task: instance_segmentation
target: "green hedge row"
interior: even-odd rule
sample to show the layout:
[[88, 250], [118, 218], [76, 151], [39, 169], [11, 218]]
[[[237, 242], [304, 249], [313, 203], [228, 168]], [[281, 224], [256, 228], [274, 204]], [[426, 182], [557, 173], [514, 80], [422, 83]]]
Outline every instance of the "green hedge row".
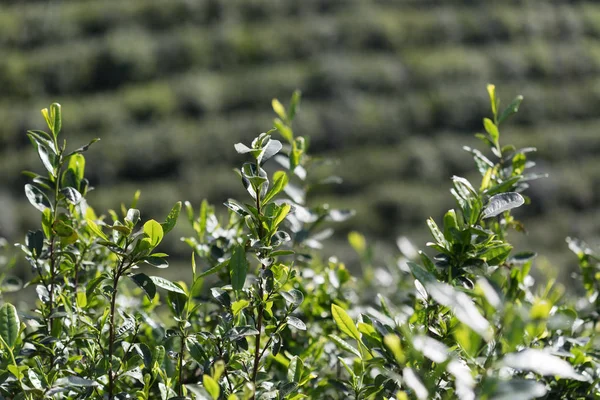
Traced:
[[353, 41], [357, 44], [378, 44], [385, 47], [412, 46], [444, 42], [485, 42], [501, 40], [514, 40], [532, 36], [556, 38], [584, 35], [598, 35], [597, 17], [600, 12], [600, 7], [592, 2], [572, 5], [562, 0], [563, 8], [547, 2], [524, 2], [516, 7], [513, 1], [491, 5], [484, 1], [469, 1], [429, 5], [429, 12], [423, 12], [424, 2], [388, 2], [334, 1], [275, 2], [268, 0], [239, 2], [167, 0], [149, 2], [106, 0], [102, 2], [91, 1], [27, 4], [7, 5], [0, 15], [0, 46], [34, 48], [58, 42], [68, 42], [85, 37], [99, 37], [124, 26], [137, 26], [145, 30], [160, 33], [186, 24], [207, 26], [212, 30], [220, 30], [220, 23], [230, 23], [235, 30], [237, 24], [249, 24], [250, 31], [259, 31], [267, 27], [267, 32], [272, 33], [272, 27], [289, 27], [281, 32], [299, 30], [304, 34], [311, 34], [311, 25], [320, 25], [320, 31], [336, 31], [343, 42]]

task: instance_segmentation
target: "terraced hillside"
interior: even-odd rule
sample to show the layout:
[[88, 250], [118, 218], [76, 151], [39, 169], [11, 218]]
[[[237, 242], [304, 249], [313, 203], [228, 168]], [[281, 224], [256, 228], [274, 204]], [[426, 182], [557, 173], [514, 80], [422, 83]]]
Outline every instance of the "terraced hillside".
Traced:
[[357, 216], [344, 227], [377, 234], [388, 247], [399, 233], [424, 241], [424, 219], [435, 210], [437, 219], [453, 204], [447, 190], [450, 176], [472, 170], [469, 155], [460, 149], [463, 144], [477, 145], [472, 138], [487, 113], [485, 83], [494, 82], [505, 101], [518, 92], [525, 96], [525, 104], [504, 139], [539, 148], [538, 165], [552, 176], [533, 185], [534, 204], [521, 213], [532, 234], [523, 243], [546, 254], [565, 254], [564, 236], [571, 235], [592, 239], [600, 237], [600, 4], [592, 1], [383, 0], [379, 1], [275, 0], [222, 1], [212, 0], [48, 0], [30, 1], [8, 0], [0, 4], [0, 122], [0, 234], [14, 240], [37, 218], [24, 201], [20, 171], [36, 164], [36, 154], [27, 150], [25, 129], [43, 125], [38, 110], [55, 100], [63, 105], [66, 133], [74, 144], [99, 136], [103, 140], [87, 155], [94, 185], [103, 188], [90, 197], [97, 209], [107, 209], [129, 199], [138, 187], [142, 190], [141, 208], [162, 216], [173, 202], [182, 198], [197, 203], [204, 197], [218, 203], [238, 192], [240, 184], [230, 170], [238, 158], [231, 146], [271, 127], [270, 98], [286, 99], [296, 87], [303, 91], [304, 99], [296, 130], [311, 137], [312, 152], [339, 157], [337, 172], [345, 181], [342, 186], [323, 189], [317, 196], [335, 199], [336, 206], [356, 208]]

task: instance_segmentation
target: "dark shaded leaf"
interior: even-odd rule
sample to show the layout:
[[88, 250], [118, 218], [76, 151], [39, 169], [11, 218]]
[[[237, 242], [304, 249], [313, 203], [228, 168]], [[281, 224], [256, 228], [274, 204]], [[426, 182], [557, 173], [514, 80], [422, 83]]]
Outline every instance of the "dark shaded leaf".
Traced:
[[4, 303], [0, 308], [0, 336], [5, 344], [12, 349], [17, 341], [19, 331], [19, 327], [20, 323], [16, 308], [10, 303]]
[[100, 138], [93, 138], [88, 144], [84, 145], [69, 153], [65, 156], [65, 158], [80, 153], [82, 153], [88, 150], [91, 145], [101, 140]]
[[232, 286], [234, 290], [239, 290], [243, 289], [245, 282], [248, 269], [248, 263], [246, 258], [245, 249], [242, 245], [238, 245], [234, 247], [233, 253], [229, 262], [229, 267], [231, 279]]
[[29, 231], [26, 236], [26, 244], [28, 248], [36, 258], [40, 256], [43, 248], [44, 240], [44, 233], [40, 230], [34, 231]]
[[142, 273], [137, 274], [129, 276], [133, 281], [138, 286], [145, 292], [149, 300], [151, 300], [155, 297], [156, 291], [156, 287], [154, 283], [150, 278], [150, 277]]

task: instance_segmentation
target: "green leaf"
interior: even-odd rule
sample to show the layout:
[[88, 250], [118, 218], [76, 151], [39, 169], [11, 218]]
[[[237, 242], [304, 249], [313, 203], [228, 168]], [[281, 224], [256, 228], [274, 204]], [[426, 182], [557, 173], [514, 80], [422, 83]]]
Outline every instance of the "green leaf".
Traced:
[[212, 398], [214, 400], [218, 400], [220, 393], [220, 387], [218, 383], [209, 375], [204, 373], [203, 378], [203, 383], [204, 387], [209, 394]]
[[38, 142], [37, 147], [38, 154], [42, 163], [48, 172], [55, 178], [55, 167], [56, 157], [52, 152], [51, 154], [50, 150], [44, 145]]
[[360, 233], [355, 231], [351, 231], [348, 235], [348, 241], [349, 243], [356, 253], [362, 257], [365, 253], [367, 249], [367, 243], [365, 237]]
[[83, 197], [79, 191], [72, 187], [62, 188], [61, 193], [66, 199], [69, 203], [75, 205], [80, 203]]
[[25, 184], [25, 192], [26, 196], [31, 204], [38, 210], [43, 212], [46, 208], [50, 208], [50, 202], [47, 196], [39, 189], [31, 184]]
[[434, 275], [427, 271], [419, 265], [411, 261], [408, 261], [407, 263], [415, 279], [416, 279], [424, 285], [426, 282], [435, 281], [436, 281], [436, 279]]
[[263, 204], [266, 204], [268, 202], [284, 189], [288, 182], [288, 178], [287, 174], [283, 171], [276, 171], [273, 176], [274, 183], [263, 199]]
[[507, 243], [502, 243], [502, 244], [491, 246], [486, 247], [483, 251], [478, 254], [478, 257], [482, 259], [487, 262], [490, 266], [494, 266], [502, 264], [507, 258], [509, 254], [513, 247]]
[[560, 358], [542, 350], [536, 349], [526, 349], [520, 352], [506, 354], [502, 360], [503, 365], [519, 370], [530, 371], [543, 376], [557, 376], [566, 379], [572, 379], [580, 381], [587, 381], [588, 379], [576, 371], [570, 363]]
[[291, 210], [291, 205], [286, 203], [282, 204], [276, 217], [274, 218], [271, 226], [273, 231], [277, 229], [277, 228], [285, 219]]
[[288, 325], [300, 330], [306, 330], [307, 328], [304, 322], [298, 318], [293, 316], [288, 316], [286, 319]]
[[483, 122], [485, 130], [487, 131], [495, 145], [498, 146], [499, 136], [499, 131], [496, 125], [488, 118], [484, 118]]
[[179, 285], [164, 278], [156, 276], [150, 276], [151, 281], [157, 286], [171, 292], [181, 293], [182, 294], [187, 295], [185, 291]]
[[45, 108], [41, 110], [41, 112], [49, 128], [53, 131], [53, 121], [50, 116], [50, 114], [48, 108]]
[[383, 342], [387, 348], [391, 351], [394, 356], [396, 360], [400, 365], [405, 363], [406, 357], [402, 348], [401, 341], [399, 337], [395, 334], [386, 334], [383, 339]]
[[64, 158], [69, 157], [77, 156], [84, 157], [79, 154], [87, 151], [91, 145], [101, 140], [100, 138], [94, 138], [87, 144], [80, 147], [66, 155]]
[[512, 115], [518, 112], [519, 108], [520, 105], [523, 100], [523, 96], [520, 95], [515, 98], [507, 108], [503, 111], [498, 119], [498, 124], [502, 123], [505, 120]]
[[291, 121], [294, 119], [298, 105], [299, 105], [301, 97], [301, 93], [299, 90], [295, 90], [291, 98], [290, 105], [288, 109], [288, 113], [287, 116], [289, 121]]
[[242, 182], [244, 186], [253, 199], [262, 199], [267, 193], [269, 183], [267, 174], [265, 170], [259, 167], [254, 163], [244, 163], [240, 171], [242, 176]]
[[211, 207], [210, 207], [208, 202], [205, 198], [202, 202], [200, 207], [199, 218], [200, 237], [203, 239], [206, 231], [208, 218], [209, 218], [209, 212], [211, 211]]
[[97, 236], [105, 240], [105, 241], [109, 241], [108, 237], [104, 234], [97, 224], [92, 220], [90, 219], [86, 219], [87, 225], [89, 229], [90, 230]]
[[490, 100], [490, 102], [493, 114], [495, 117], [497, 114], [497, 102], [495, 89], [495, 85], [491, 84], [487, 84], [487, 90]]
[[257, 163], [262, 164], [275, 155], [282, 149], [282, 143], [278, 140], [269, 139], [266, 144], [257, 158]]
[[288, 381], [298, 383], [302, 378], [304, 370], [304, 365], [302, 361], [298, 356], [294, 356], [290, 361], [287, 372], [287, 377]]
[[329, 337], [336, 345], [342, 349], [347, 351], [355, 355], [359, 358], [363, 358], [362, 357], [359, 351], [354, 347], [348, 343], [338, 336], [330, 333]]
[[30, 140], [37, 150], [37, 146], [41, 144], [46, 146], [47, 148], [51, 150], [55, 156], [58, 152], [55, 146], [52, 136], [45, 132], [40, 130], [28, 130], [27, 134]]
[[183, 318], [186, 308], [188, 299], [187, 295], [177, 292], [169, 291], [167, 294], [167, 303], [175, 315], [180, 318]]
[[172, 230], [175, 226], [179, 217], [182, 206], [181, 200], [173, 206], [165, 221], [161, 226], [164, 234], [166, 234]]
[[62, 126], [62, 118], [61, 105], [58, 103], [53, 103], [50, 107], [50, 117], [52, 120], [52, 130], [54, 135], [56, 136], [60, 133]]
[[524, 199], [519, 193], [513, 192], [506, 193], [502, 193], [491, 197], [488, 203], [483, 210], [483, 218], [487, 218], [494, 217], [504, 212], [520, 206], [524, 204]]
[[217, 272], [223, 268], [225, 266], [229, 264], [229, 260], [226, 260], [204, 271], [197, 276], [200, 277], [204, 277], [212, 274]]
[[164, 257], [160, 257], [152, 255], [153, 256], [144, 257], [143, 260], [146, 263], [156, 268], [162, 269], [167, 268], [168, 268], [169, 264], [167, 260]]
[[[18, 365], [11, 364], [6, 367], [8, 371], [14, 375], [18, 380], [22, 380], [25, 376], [23, 372], [29, 367], [26, 365], [16, 366]], [[15, 397], [16, 400], [19, 397]]]
[[130, 223], [130, 226], [134, 226], [139, 222], [140, 218], [140, 211], [136, 209], [130, 208], [127, 212], [125, 219], [125, 221]]
[[40, 390], [43, 388], [42, 383], [39, 377], [35, 372], [33, 369], [30, 369], [27, 371], [29, 380], [34, 388]]
[[454, 185], [459, 194], [465, 199], [476, 198], [477, 196], [477, 192], [472, 185], [468, 180], [462, 177], [457, 176], [453, 176], [452, 179]]
[[453, 242], [454, 238], [453, 232], [461, 231], [459, 226], [456, 213], [454, 209], [450, 209], [444, 216], [444, 237], [447, 242]]
[[250, 214], [246, 207], [234, 199], [228, 199], [227, 201], [223, 203], [226, 207], [235, 213], [243, 217]]
[[331, 311], [335, 322], [339, 329], [346, 334], [351, 337], [360, 342], [360, 334], [353, 321], [344, 310], [340, 307], [332, 303]]
[[428, 218], [430, 219], [427, 219], [427, 224], [431, 233], [433, 237], [439, 245], [446, 249], [449, 247], [444, 235], [439, 228], [435, 222], [432, 218]]
[[185, 204], [187, 216], [190, 223], [191, 224], [193, 225], [194, 219], [194, 212], [192, 204], [189, 201], [185, 201], [184, 206]]
[[304, 300], [304, 296], [302, 292], [300, 290], [296, 289], [291, 289], [290, 291], [284, 292], [286, 291], [280, 292], [280, 293], [283, 298], [289, 303], [290, 303], [293, 309], [297, 308]]
[[70, 376], [66, 377], [60, 378], [55, 382], [55, 386], [68, 387], [74, 386], [79, 387], [89, 387], [98, 386], [99, 384], [95, 381], [77, 376]]
[[537, 253], [533, 252], [520, 252], [510, 257], [507, 261], [508, 263], [516, 265], [522, 265], [534, 259], [537, 255]]
[[285, 120], [287, 117], [286, 111], [284, 106], [283, 106], [279, 100], [274, 98], [273, 100], [272, 98], [272, 107], [275, 112], [281, 119]]
[[488, 189], [484, 192], [487, 195], [492, 196], [512, 189], [514, 185], [524, 178], [519, 175], [517, 176], [513, 176], [502, 182], [497, 184], [494, 186]]
[[238, 301], [233, 302], [231, 306], [232, 310], [232, 313], [236, 316], [245, 308], [249, 305], [249, 301], [247, 300], [243, 299]]
[[294, 143], [294, 138], [292, 130], [286, 125], [278, 118], [274, 120], [274, 125], [284, 139], [290, 143]]
[[149, 220], [144, 224], [143, 229], [144, 234], [150, 239], [150, 243], [152, 247], [156, 247], [161, 241], [164, 235], [163, 229], [161, 225], [157, 221], [153, 220]]
[[150, 278], [150, 277], [142, 273], [137, 274], [129, 276], [135, 284], [143, 290], [147, 296], [150, 301], [155, 297], [156, 291], [156, 287], [154, 283]]
[[0, 336], [5, 344], [11, 349], [13, 349], [18, 337], [19, 331], [19, 327], [20, 323], [16, 308], [10, 303], [4, 303], [0, 308]]
[[508, 380], [494, 380], [494, 382], [488, 386], [492, 390], [488, 397], [491, 400], [528, 400], [540, 398], [546, 395], [547, 391], [546, 386], [542, 383], [534, 380], [526, 379], [518, 379], [513, 377]]
[[34, 231], [29, 231], [26, 236], [26, 244], [28, 248], [32, 253], [35, 259], [40, 256], [43, 248], [44, 240], [44, 233], [40, 230]]
[[53, 224], [53, 228], [56, 233], [59, 237], [68, 237], [72, 236], [75, 232], [73, 228], [61, 220], [58, 220]]
[[51, 238], [52, 232], [53, 217], [52, 212], [49, 208], [45, 208], [42, 212], [42, 227], [45, 237], [49, 239]]
[[245, 283], [247, 273], [248, 269], [248, 263], [246, 258], [245, 249], [242, 245], [238, 245], [234, 247], [234, 249], [229, 264], [230, 273], [232, 286], [234, 290], [242, 290]]

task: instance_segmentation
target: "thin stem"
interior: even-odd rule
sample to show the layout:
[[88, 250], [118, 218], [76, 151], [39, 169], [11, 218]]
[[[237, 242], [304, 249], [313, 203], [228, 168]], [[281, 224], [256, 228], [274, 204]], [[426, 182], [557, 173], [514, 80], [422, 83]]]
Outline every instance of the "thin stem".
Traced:
[[252, 399], [254, 400], [256, 395], [256, 379], [259, 367], [260, 356], [261, 352], [261, 337], [263, 314], [263, 301], [262, 280], [259, 280], [259, 297], [258, 312], [256, 328], [258, 332], [255, 338], [255, 345], [253, 370], [251, 378], [252, 382], [254, 385], [254, 393]]
[[49, 294], [49, 312], [48, 321], [49, 335], [52, 331], [52, 314], [54, 310], [54, 291], [55, 269], [54, 246], [56, 238], [52, 237], [50, 247], [50, 271]]
[[183, 363], [185, 347], [185, 339], [184, 332], [182, 332], [180, 345], [181, 347], [179, 354], [178, 367], [178, 382], [179, 386], [178, 391], [178, 395], [183, 398]]
[[[54, 253], [56, 236], [51, 232], [52, 236], [50, 246], [50, 266], [49, 264], [51, 279], [50, 277], [49, 292], [49, 317], [48, 321], [49, 333], [51, 333], [53, 322], [51, 316], [54, 310], [54, 289], [56, 274], [56, 267], [57, 261]], [[53, 224], [57, 220], [58, 214], [60, 183], [60, 178], [62, 167], [62, 153], [59, 149], [55, 135], [53, 135], [55, 143], [55, 146], [58, 152], [58, 165], [55, 171], [55, 177], [54, 193], [53, 216], [52, 220]], [[52, 356], [51, 363], [51, 368], [54, 363], [54, 359]]]
[[109, 400], [113, 400], [114, 382], [114, 373], [112, 363], [113, 354], [114, 350], [115, 332], [115, 326], [114, 321], [115, 315], [116, 299], [118, 290], [117, 289], [118, 282], [122, 272], [124, 263], [124, 258], [122, 258], [115, 272], [113, 283], [113, 290], [111, 296], [110, 310], [109, 321], [109, 353], [108, 357], [109, 367]]
[[286, 321], [289, 314], [286, 314], [284, 318], [280, 320], [274, 331], [273, 335], [270, 336], [269, 339], [265, 345], [265, 346], [259, 356], [259, 361], [263, 357], [273, 340], [274, 335], [278, 332], [281, 327]]
[[85, 245], [83, 251], [81, 252], [79, 260], [77, 262], [74, 267], [74, 289], [75, 295], [77, 295], [78, 283], [78, 278], [79, 268], [81, 265], [85, 255], [89, 249], [90, 247], [91, 246]]
[[[233, 393], [233, 386], [230, 380], [228, 372], [227, 364], [225, 364], [224, 373], [230, 392], [231, 393]], [[222, 361], [226, 361], [224, 359], [223, 351], [221, 346], [217, 341], [217, 350], [218, 348], [220, 358], [224, 360]]]

